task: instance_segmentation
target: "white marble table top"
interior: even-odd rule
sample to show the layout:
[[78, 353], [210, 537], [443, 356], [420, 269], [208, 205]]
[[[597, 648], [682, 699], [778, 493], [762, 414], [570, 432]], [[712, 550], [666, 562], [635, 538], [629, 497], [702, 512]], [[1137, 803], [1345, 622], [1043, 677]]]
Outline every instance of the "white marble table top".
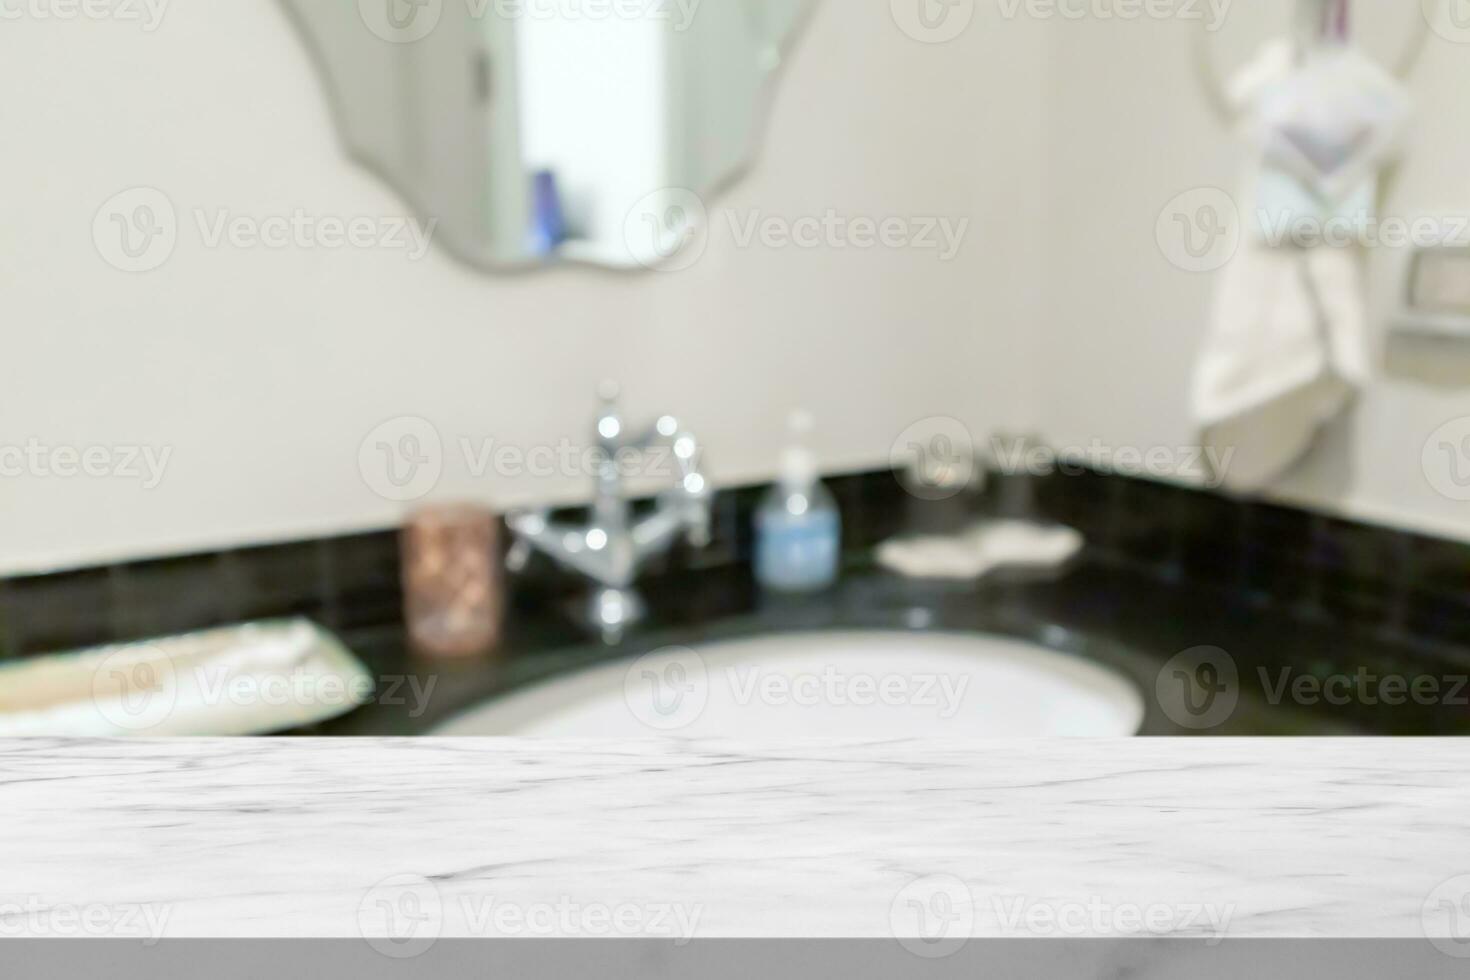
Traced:
[[1196, 740], [763, 743], [671, 740], [618, 743], [512, 740], [0, 741], [0, 936], [288, 937], [541, 936], [797, 937], [994, 936], [1416, 937], [1456, 933], [1453, 917], [1470, 903], [1470, 780], [1465, 742], [1432, 740]]

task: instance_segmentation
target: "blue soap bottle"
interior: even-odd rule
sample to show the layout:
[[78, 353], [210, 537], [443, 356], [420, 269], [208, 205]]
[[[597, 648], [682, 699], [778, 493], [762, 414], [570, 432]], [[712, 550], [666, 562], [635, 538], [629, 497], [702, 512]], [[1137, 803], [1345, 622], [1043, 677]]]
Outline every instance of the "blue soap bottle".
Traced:
[[791, 418], [792, 443], [782, 454], [778, 480], [762, 501], [756, 513], [756, 577], [762, 587], [781, 592], [798, 593], [819, 591], [830, 587], [837, 579], [841, 550], [841, 518], [835, 499], [820, 480], [815, 456], [804, 443], [812, 427], [811, 415], [799, 412]]

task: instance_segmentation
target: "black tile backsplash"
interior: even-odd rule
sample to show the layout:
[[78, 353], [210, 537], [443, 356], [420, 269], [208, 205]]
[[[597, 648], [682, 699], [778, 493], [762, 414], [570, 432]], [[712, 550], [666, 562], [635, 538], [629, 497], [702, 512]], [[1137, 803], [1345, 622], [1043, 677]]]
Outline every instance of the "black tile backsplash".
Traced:
[[326, 542], [313, 541], [302, 543], [226, 552], [222, 555], [221, 582], [235, 619], [244, 621], [301, 616], [324, 622], [334, 617], [335, 610], [329, 606], [328, 565], [331, 550]]
[[[1042, 513], [1083, 533], [1091, 543], [1111, 551], [1117, 551], [1117, 523], [1119, 516], [1119, 492], [1121, 488], [1115, 479], [1096, 472], [1089, 471], [1070, 475], [1057, 474], [1036, 479], [1031, 498]], [[1005, 476], [1002, 481], [1026, 480], [1025, 477]], [[1016, 495], [1015, 488], [1006, 488], [1008, 497]]]
[[1175, 491], [1160, 484], [1139, 483], [1131, 492], [1120, 493], [1114, 503], [1115, 512], [1109, 523], [1112, 530], [1111, 546], [1162, 572], [1166, 577], [1177, 578], [1182, 569], [1181, 537], [1175, 533]]
[[111, 612], [114, 635], [121, 638], [160, 636], [221, 625], [235, 620], [234, 611], [240, 605], [224, 586], [224, 561], [220, 554], [116, 566], [112, 569]]
[[322, 589], [327, 625], [344, 630], [380, 625], [397, 621], [401, 617], [402, 601], [398, 536], [394, 531], [341, 538], [328, 542], [324, 561]]
[[[1091, 474], [1081, 477], [1057, 475], [1043, 479], [1035, 494], [1045, 515], [1077, 527], [1088, 535], [1090, 544], [1129, 566], [1148, 569], [1160, 578], [1216, 587], [1253, 602], [1286, 608], [1305, 620], [1324, 618], [1385, 635], [1413, 637], [1470, 650], [1470, 545], [1417, 535], [1219, 493], [1123, 477]], [[1099, 481], [1111, 486], [1111, 495], [1099, 491]]]
[[[1197, 497], [1180, 494], [1176, 492], [1172, 508], [1181, 574], [1186, 579], [1237, 591], [1243, 589], [1248, 554], [1246, 532], [1249, 511], [1239, 501], [1223, 496], [1202, 494]], [[1125, 497], [1137, 492], [1131, 481], [1124, 488]]]
[[100, 644], [115, 635], [112, 619], [112, 572], [106, 568], [35, 578], [16, 579], [4, 583], [0, 590], [0, 603], [3, 607], [7, 655], [17, 656], [42, 650], [68, 649]]
[[[1217, 493], [1088, 471], [1040, 478], [994, 477], [987, 497], [997, 510], [1003, 501], [1030, 500], [1038, 515], [1072, 525], [1085, 535], [1098, 561], [1161, 581], [1221, 590], [1235, 600], [1282, 608], [1303, 622], [1333, 620], [1377, 634], [1419, 640], [1448, 652], [1470, 654], [1470, 545], [1413, 535]], [[24, 655], [185, 631], [237, 621], [303, 615], [343, 632], [394, 624], [402, 617], [397, 532], [385, 531], [0, 582], [0, 654]], [[915, 525], [915, 510], [923, 507], [886, 471], [835, 477], [828, 482], [844, 516], [846, 545], [856, 554]], [[712, 569], [748, 562], [754, 547], [752, 519], [766, 486], [725, 490], [715, 500], [709, 549], [679, 551], [648, 570], [653, 575], [681, 566]], [[539, 558], [516, 582], [522, 603], [579, 594], [585, 583]], [[1108, 615], [1104, 595], [1097, 614]]]

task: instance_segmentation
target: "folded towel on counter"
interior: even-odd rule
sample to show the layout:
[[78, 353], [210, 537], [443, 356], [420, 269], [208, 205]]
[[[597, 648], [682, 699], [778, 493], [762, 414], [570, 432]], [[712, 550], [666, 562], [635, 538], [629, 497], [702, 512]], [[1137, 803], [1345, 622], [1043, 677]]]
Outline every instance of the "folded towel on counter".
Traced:
[[964, 580], [978, 579], [999, 569], [1015, 567], [1038, 568], [1060, 567], [1081, 551], [1085, 541], [1079, 532], [1061, 525], [1045, 525], [1023, 520], [983, 521], [959, 535], [914, 537], [891, 540], [878, 547], [877, 558], [881, 566], [909, 578]]

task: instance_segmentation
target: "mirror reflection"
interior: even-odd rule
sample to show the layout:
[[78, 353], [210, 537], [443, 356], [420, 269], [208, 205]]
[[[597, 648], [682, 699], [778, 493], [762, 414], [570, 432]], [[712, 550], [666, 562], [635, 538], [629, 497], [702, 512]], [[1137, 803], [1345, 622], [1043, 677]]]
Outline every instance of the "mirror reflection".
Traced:
[[361, 0], [326, 4], [316, 0], [283, 0], [317, 56], [344, 142], [353, 156], [392, 185], [424, 221], [436, 221], [435, 240], [461, 259], [483, 269], [519, 269], [571, 261], [624, 269], [654, 267], [673, 256], [703, 218], [700, 201], [734, 179], [753, 160], [771, 87], [815, 0]]

